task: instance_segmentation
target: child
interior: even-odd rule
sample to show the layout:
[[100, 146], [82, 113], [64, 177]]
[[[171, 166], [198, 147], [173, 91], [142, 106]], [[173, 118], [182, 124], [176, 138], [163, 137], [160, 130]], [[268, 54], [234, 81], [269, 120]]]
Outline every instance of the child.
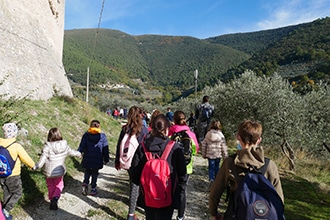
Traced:
[[[186, 165], [187, 173], [185, 179], [188, 184], [189, 175], [193, 173], [193, 156], [199, 151], [199, 147], [197, 139], [195, 133], [191, 131], [189, 127], [186, 124], [186, 118], [184, 112], [180, 110], [177, 111], [175, 111], [174, 116], [174, 125], [172, 125], [169, 129], [169, 134], [167, 135], [171, 136], [178, 132], [184, 131], [185, 130], [192, 142], [192, 147], [191, 145], [192, 151], [192, 157], [190, 162]], [[186, 191], [183, 197], [183, 202], [181, 203], [181, 207], [178, 208], [178, 215], [176, 219], [180, 220], [184, 219], [184, 215], [186, 207]]]
[[107, 138], [105, 134], [101, 131], [100, 126], [100, 122], [97, 120], [92, 120], [90, 124], [90, 128], [83, 134], [78, 150], [82, 153], [83, 157], [82, 162], [82, 167], [85, 168], [82, 192], [83, 195], [87, 195], [88, 190], [88, 186], [90, 182], [90, 176], [91, 178], [91, 187], [92, 187], [90, 195], [94, 196], [98, 193], [97, 188], [97, 181], [99, 170], [103, 168], [103, 165], [109, 162], [109, 151]]
[[[183, 201], [183, 197], [185, 192], [186, 184], [186, 167], [183, 152], [179, 145], [176, 142], [167, 158], [170, 166], [172, 189], [176, 189], [173, 195], [172, 204], [169, 206], [161, 208], [156, 208], [145, 206], [145, 212], [146, 220], [171, 220], [175, 206], [179, 206]], [[168, 134], [170, 123], [166, 116], [162, 114], [156, 116], [153, 121], [151, 133], [146, 138], [143, 145], [139, 145], [134, 156], [130, 170], [132, 182], [137, 185], [139, 185], [141, 180], [142, 171], [145, 164], [146, 164], [147, 160], [144, 150], [145, 149], [150, 152], [155, 155], [161, 156], [167, 146], [167, 144], [170, 140]], [[135, 194], [136, 197], [139, 194]]]
[[63, 140], [62, 136], [58, 128], [51, 128], [48, 133], [47, 141], [44, 145], [40, 158], [38, 162], [33, 169], [35, 170], [44, 167], [44, 173], [46, 177], [46, 181], [48, 190], [48, 197], [50, 201], [50, 210], [58, 210], [58, 204], [57, 204], [64, 186], [63, 176], [66, 174], [65, 160], [67, 156], [75, 156], [81, 158], [81, 153], [70, 148], [66, 140]]
[[208, 168], [210, 185], [210, 189], [212, 185], [218, 172], [221, 159], [221, 158], [225, 158], [224, 159], [228, 157], [228, 152], [225, 138], [221, 130], [221, 124], [219, 120], [215, 119], [210, 123], [210, 126], [206, 135], [202, 143], [202, 154], [203, 158], [207, 158], [208, 160]]
[[[218, 214], [218, 207], [221, 197], [229, 184], [230, 186], [230, 191], [234, 194], [236, 190], [238, 182], [242, 177], [240, 171], [245, 168], [255, 167], [257, 170], [265, 164], [264, 151], [262, 147], [257, 145], [261, 142], [262, 127], [260, 123], [249, 120], [244, 120], [238, 127], [238, 132], [236, 137], [243, 149], [237, 151], [236, 157], [229, 157], [225, 159], [215, 180], [209, 196], [209, 211], [212, 219], [215, 219]], [[278, 194], [284, 202], [284, 198], [281, 183], [277, 167], [271, 159], [265, 172], [265, 176], [273, 185]], [[223, 219], [232, 219], [233, 213], [233, 202], [232, 198], [229, 198], [229, 203]]]
[[22, 145], [16, 142], [16, 138], [18, 133], [17, 127], [15, 123], [5, 123], [3, 127], [4, 138], [0, 138], [0, 145], [7, 148], [11, 156], [16, 162], [13, 170], [11, 175], [5, 178], [0, 178], [0, 183], [3, 190], [3, 194], [2, 209], [4, 216], [8, 219], [12, 219], [12, 217], [9, 213], [21, 197], [22, 195], [22, 183], [20, 173], [21, 175], [21, 161], [30, 168], [33, 168], [35, 164], [34, 162], [22, 146]]
[[[131, 135], [136, 135], [138, 142], [136, 143], [140, 144], [148, 133], [148, 129], [143, 125], [142, 120], [142, 114], [141, 116], [142, 111], [139, 107], [135, 106], [132, 106], [129, 110], [127, 118], [127, 124], [123, 126], [117, 143], [116, 154], [115, 163], [115, 167], [118, 171], [119, 170], [121, 169], [120, 164], [120, 146], [123, 139], [126, 133], [130, 134]], [[139, 190], [139, 185], [134, 184], [130, 179], [129, 207], [128, 214], [128, 218], [126, 219], [132, 220], [136, 219], [134, 212], [135, 212], [137, 196], [132, 194], [138, 194]], [[129, 176], [131, 176], [130, 172], [129, 174], [128, 172]]]

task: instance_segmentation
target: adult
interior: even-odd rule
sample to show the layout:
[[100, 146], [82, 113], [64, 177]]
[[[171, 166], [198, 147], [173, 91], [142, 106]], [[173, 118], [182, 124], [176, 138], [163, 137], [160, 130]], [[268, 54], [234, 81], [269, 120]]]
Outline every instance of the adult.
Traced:
[[202, 102], [200, 105], [198, 105], [195, 111], [195, 115], [197, 122], [197, 134], [199, 143], [201, 143], [203, 140], [207, 132], [211, 121], [214, 114], [214, 106], [209, 103], [209, 95], [208, 97], [207, 95], [203, 97]]

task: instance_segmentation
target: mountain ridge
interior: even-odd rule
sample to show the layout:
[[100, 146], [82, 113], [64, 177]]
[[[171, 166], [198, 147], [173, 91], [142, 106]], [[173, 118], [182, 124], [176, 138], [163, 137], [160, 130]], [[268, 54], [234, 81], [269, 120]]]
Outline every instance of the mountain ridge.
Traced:
[[[65, 31], [63, 61], [67, 74], [71, 80], [82, 85], [86, 85], [84, 76], [86, 67], [91, 64], [94, 77], [90, 83], [95, 86], [101, 82], [118, 83], [126, 84], [133, 89], [141, 92], [141, 87], [130, 79], [140, 79], [148, 89], [156, 89], [162, 92], [164, 97], [162, 102], [166, 103], [191, 94], [194, 83], [194, 72], [197, 68], [199, 72], [198, 81], [198, 92], [206, 86], [215, 85], [219, 80], [226, 81], [233, 79], [247, 69], [251, 69], [259, 74], [271, 74], [278, 70], [288, 71], [289, 63], [283, 67], [279, 61], [272, 58], [277, 56], [278, 51], [290, 50], [284, 42], [290, 42], [297, 47], [301, 46], [302, 53], [306, 55], [304, 42], [312, 45], [316, 43], [308, 36], [315, 36], [307, 30], [318, 32], [319, 28], [325, 35], [329, 33], [324, 27], [328, 27], [330, 18], [323, 18], [312, 22], [275, 29], [254, 32], [225, 35], [203, 39], [183, 36], [143, 35], [133, 36], [117, 30], [107, 29], [95, 29], [69, 30]], [[306, 32], [307, 36], [304, 41], [294, 40], [296, 33]], [[301, 75], [319, 79], [323, 77], [314, 77], [313, 73], [304, 71]], [[299, 70], [296, 74], [290, 73], [295, 78], [300, 74]], [[324, 54], [325, 58], [328, 54], [328, 49]], [[267, 54], [266, 59], [261, 55]], [[308, 66], [312, 63], [308, 59]], [[327, 38], [325, 42], [330, 42]], [[294, 63], [294, 58], [291, 63]]]

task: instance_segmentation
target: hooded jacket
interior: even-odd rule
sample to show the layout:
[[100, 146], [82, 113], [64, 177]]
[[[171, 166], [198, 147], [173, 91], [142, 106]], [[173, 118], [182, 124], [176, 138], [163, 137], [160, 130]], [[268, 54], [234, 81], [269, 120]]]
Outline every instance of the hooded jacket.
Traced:
[[[169, 163], [171, 174], [172, 189], [175, 189], [175, 192], [173, 196], [173, 202], [181, 203], [181, 199], [185, 193], [186, 183], [186, 178], [185, 180], [186, 173], [186, 169], [184, 157], [182, 150], [178, 144], [174, 144], [174, 145], [167, 159]], [[139, 185], [141, 176], [142, 170], [147, 161], [145, 153], [143, 149], [142, 145], [139, 145], [133, 158], [130, 170], [132, 182], [135, 184]], [[155, 137], [149, 134], [144, 142], [146, 150], [158, 155], [161, 156], [170, 139], [168, 138], [165, 140], [159, 137]], [[180, 204], [173, 204], [173, 206], [177, 206]]]
[[[197, 139], [195, 133], [191, 131], [189, 127], [186, 125], [175, 125], [177, 124], [173, 125], [169, 128], [169, 136], [171, 136], [175, 133], [185, 130], [188, 135], [192, 140], [192, 155], [197, 155], [195, 154], [199, 151], [199, 147]], [[187, 174], [191, 174], [193, 171], [193, 157], [192, 157], [190, 162], [191, 163], [187, 164]]]
[[42, 154], [36, 166], [37, 167], [39, 168], [44, 167], [44, 173], [47, 178], [57, 177], [62, 176], [66, 173], [65, 160], [67, 156], [75, 156], [80, 157], [81, 153], [70, 148], [66, 140], [59, 140], [61, 141], [47, 142], [45, 143]]
[[225, 138], [223, 134], [220, 130], [210, 129], [207, 133], [202, 143], [202, 156], [211, 159], [221, 158], [224, 157], [224, 158], [228, 157], [228, 152]]
[[101, 132], [99, 133], [94, 133], [86, 132], [83, 136], [78, 149], [82, 154], [83, 156], [82, 163], [82, 167], [85, 168], [99, 169], [103, 168], [103, 164], [109, 162], [109, 153], [108, 142], [105, 134]]
[[[238, 183], [244, 175], [244, 170], [252, 166], [256, 167], [258, 169], [265, 164], [264, 159], [264, 149], [260, 146], [252, 146], [246, 149], [238, 150], [235, 158], [229, 157], [224, 160], [222, 165], [217, 175], [209, 196], [209, 211], [212, 216], [216, 216], [219, 203], [222, 195], [226, 189], [228, 184], [230, 183], [230, 192], [235, 193], [238, 186]], [[283, 193], [280, 179], [277, 166], [272, 160], [270, 160], [264, 175], [270, 182], [274, 187], [278, 194], [284, 203], [284, 197]], [[227, 216], [231, 216], [230, 212], [231, 208], [227, 208], [224, 220]], [[230, 201], [227, 207], [231, 207]]]

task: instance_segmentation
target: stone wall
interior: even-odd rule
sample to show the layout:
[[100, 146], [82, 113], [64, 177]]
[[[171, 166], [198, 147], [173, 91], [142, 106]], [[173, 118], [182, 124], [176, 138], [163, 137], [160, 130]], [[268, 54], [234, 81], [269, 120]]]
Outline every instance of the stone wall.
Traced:
[[63, 66], [62, 59], [64, 27], [65, 0], [35, 0], [31, 1], [17, 0], [1, 0], [0, 5], [0, 94], [6, 97], [26, 97], [36, 100], [47, 100], [56, 94], [61, 95], [66, 95], [72, 97], [72, 92]]

